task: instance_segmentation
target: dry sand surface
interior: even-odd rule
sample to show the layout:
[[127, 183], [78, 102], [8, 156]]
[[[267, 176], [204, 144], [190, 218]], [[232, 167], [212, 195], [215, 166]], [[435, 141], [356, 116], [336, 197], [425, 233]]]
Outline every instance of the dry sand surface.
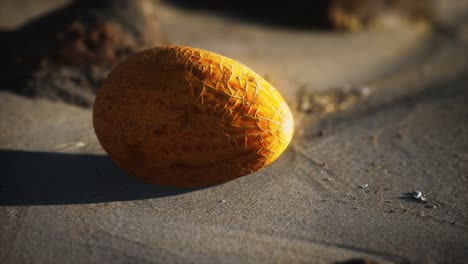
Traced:
[[[272, 27], [225, 18], [215, 13], [190, 11], [165, 3], [158, 3], [160, 21], [171, 43], [207, 49], [239, 60], [270, 80], [284, 96], [294, 110], [296, 133], [290, 146], [276, 162], [261, 171], [215, 187], [189, 190], [148, 185], [128, 175], [113, 164], [101, 148], [94, 134], [91, 119], [92, 109], [44, 99], [34, 99], [0, 90], [0, 263], [332, 263], [359, 257], [384, 263], [468, 263], [468, 257], [468, 62], [468, 22], [463, 18], [455, 19], [464, 7], [462, 1], [449, 1], [441, 7], [443, 31], [431, 33], [410, 29], [350, 34], [319, 32]], [[368, 89], [373, 95], [345, 111], [319, 116], [298, 111], [300, 103], [299, 93], [324, 92], [347, 85]], [[418, 189], [426, 195], [427, 203], [418, 202], [409, 193]]]

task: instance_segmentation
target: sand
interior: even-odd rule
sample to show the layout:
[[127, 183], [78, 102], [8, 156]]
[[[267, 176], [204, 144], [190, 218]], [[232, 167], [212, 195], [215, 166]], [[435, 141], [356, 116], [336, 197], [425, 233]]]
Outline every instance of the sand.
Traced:
[[[235, 58], [268, 78], [293, 106], [297, 132], [290, 146], [278, 160], [263, 170], [221, 185], [203, 189], [180, 189], [148, 185], [128, 175], [113, 164], [99, 145], [92, 129], [91, 109], [43, 99], [34, 99], [0, 90], [0, 262], [5, 263], [283, 263], [329, 263], [357, 258], [376, 260], [382, 263], [466, 263], [468, 258], [468, 82], [465, 62], [468, 39], [467, 23], [450, 24], [451, 35], [401, 29], [397, 31], [344, 34], [275, 28], [229, 19], [210, 13], [196, 13], [160, 3], [160, 20], [172, 43], [207, 49]], [[319, 117], [297, 111], [298, 91], [304, 88], [307, 92], [324, 91], [351, 84], [358, 86], [367, 85], [379, 93], [370, 99], [381, 103], [361, 103], [357, 110]], [[416, 190], [423, 192], [429, 202], [419, 202], [409, 194]], [[408, 96], [399, 96], [404, 89], [419, 91]]]

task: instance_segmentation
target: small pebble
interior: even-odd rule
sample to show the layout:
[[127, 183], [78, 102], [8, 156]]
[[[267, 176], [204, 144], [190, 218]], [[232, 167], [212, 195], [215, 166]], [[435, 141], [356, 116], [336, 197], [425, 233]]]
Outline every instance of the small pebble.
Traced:
[[359, 189], [367, 189], [369, 186], [369, 184], [366, 184], [358, 186]]
[[424, 202], [427, 202], [427, 200], [425, 196], [422, 192], [418, 191], [413, 191], [413, 195], [414, 199]]

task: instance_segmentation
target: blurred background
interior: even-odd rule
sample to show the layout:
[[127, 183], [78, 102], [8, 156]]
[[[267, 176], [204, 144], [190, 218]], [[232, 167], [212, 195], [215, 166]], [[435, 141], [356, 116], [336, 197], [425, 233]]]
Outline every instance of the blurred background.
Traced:
[[[462, 263], [468, 261], [468, 175], [468, 88], [468, 0], [348, 0], [290, 1], [138, 0], [0, 0], [0, 188], [0, 260], [5, 263], [72, 262], [227, 262], [238, 263], [275, 262], [344, 263], [351, 260], [384, 263]], [[293, 112], [296, 124], [293, 142], [281, 158], [268, 168], [222, 185], [200, 190], [187, 190], [147, 185], [131, 177], [113, 165], [100, 146], [94, 134], [91, 117], [95, 93], [110, 70], [127, 56], [141, 50], [160, 45], [185, 45], [212, 51], [240, 61], [272, 83], [286, 100]], [[407, 195], [415, 190], [422, 190], [429, 202], [423, 203]]]
[[129, 54], [149, 47], [166, 44], [187, 45], [209, 50], [237, 59], [267, 77], [284, 93], [293, 93], [300, 85], [312, 90], [320, 90], [352, 83], [364, 83], [386, 75], [408, 62], [431, 53], [434, 43], [426, 38], [433, 31], [451, 31], [446, 28], [466, 11], [464, 1], [378, 1], [374, 0], [342, 1], [315, 1], [312, 6], [297, 0], [273, 4], [268, 1], [176, 1], [51, 1], [39, 1], [2, 1], [2, 48], [5, 52], [2, 67], [2, 80], [9, 83], [9, 89], [25, 94], [63, 100], [88, 107], [92, 104], [93, 93], [112, 66]]

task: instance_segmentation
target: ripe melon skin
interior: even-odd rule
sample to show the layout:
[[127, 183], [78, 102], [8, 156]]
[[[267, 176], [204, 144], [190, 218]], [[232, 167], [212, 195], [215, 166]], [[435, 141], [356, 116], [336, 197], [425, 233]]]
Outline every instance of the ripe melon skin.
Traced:
[[285, 150], [292, 138], [294, 121], [290, 110], [278, 91], [260, 76], [242, 64], [231, 59], [214, 53], [189, 47], [173, 46], [163, 46], [143, 51], [129, 57], [112, 70], [97, 94], [93, 111], [93, 121], [95, 132], [102, 146], [116, 164], [128, 173], [152, 184], [181, 187], [202, 187], [219, 184], [254, 172], [272, 163]]

